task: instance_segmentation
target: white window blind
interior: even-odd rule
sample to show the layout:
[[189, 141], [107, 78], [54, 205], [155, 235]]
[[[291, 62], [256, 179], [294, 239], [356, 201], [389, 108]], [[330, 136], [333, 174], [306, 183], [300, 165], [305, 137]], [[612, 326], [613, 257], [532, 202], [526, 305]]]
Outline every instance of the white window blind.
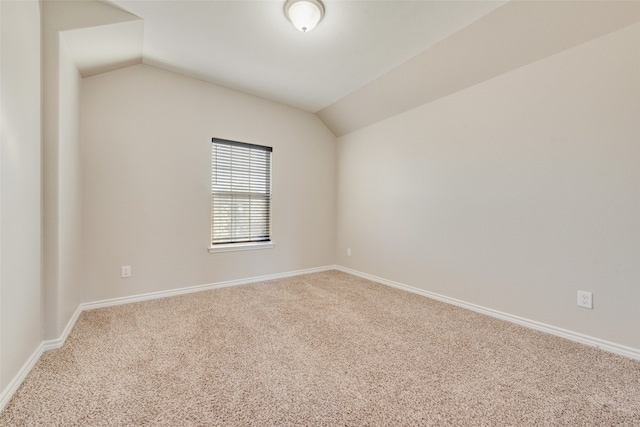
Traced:
[[271, 166], [272, 148], [264, 146], [212, 138], [212, 145], [211, 238], [212, 246], [223, 244], [258, 242], [267, 242], [271, 240], [270, 229], [271, 183]]

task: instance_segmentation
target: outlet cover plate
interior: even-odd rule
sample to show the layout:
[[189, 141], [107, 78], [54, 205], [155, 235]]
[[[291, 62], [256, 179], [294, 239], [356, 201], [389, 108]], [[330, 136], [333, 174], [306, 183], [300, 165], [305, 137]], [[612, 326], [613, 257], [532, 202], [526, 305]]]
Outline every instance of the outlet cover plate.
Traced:
[[580, 307], [589, 308], [587, 309], [592, 309], [592, 293], [590, 292], [582, 291], [578, 291], [577, 296], [577, 305]]

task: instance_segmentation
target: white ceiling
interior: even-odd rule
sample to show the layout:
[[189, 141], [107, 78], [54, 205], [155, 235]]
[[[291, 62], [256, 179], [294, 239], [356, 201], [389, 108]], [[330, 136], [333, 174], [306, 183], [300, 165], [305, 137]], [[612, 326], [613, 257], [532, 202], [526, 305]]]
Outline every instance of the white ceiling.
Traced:
[[336, 136], [341, 136], [508, 72], [640, 21], [640, 1], [586, 0], [553, 1], [537, 0], [513, 0], [388, 72], [345, 96], [316, 114]]
[[616, 30], [640, 21], [640, 0], [474, 0], [470, 1], [456, 0], [325, 0], [326, 18], [310, 33], [300, 33], [288, 22], [283, 13], [284, 0], [114, 0], [110, 2], [90, 0], [48, 0], [43, 3], [43, 27], [48, 38], [58, 31], [83, 78], [142, 62], [316, 113], [334, 135], [341, 136]]
[[312, 32], [300, 33], [289, 23], [283, 12], [284, 1], [260, 0], [207, 1], [169, 0], [154, 1], [128, 0], [112, 0], [108, 2], [143, 19], [144, 27], [142, 52], [143, 62], [313, 112], [323, 109], [503, 5], [507, 0], [444, 0], [390, 0], [324, 0], [326, 11], [324, 19]]

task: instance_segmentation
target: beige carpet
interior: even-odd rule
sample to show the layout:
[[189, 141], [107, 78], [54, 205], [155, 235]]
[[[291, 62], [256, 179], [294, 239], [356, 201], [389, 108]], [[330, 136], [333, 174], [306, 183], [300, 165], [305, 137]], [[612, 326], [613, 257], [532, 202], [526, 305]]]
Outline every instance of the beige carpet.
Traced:
[[63, 348], [45, 353], [0, 417], [1, 426], [215, 426], [640, 426], [640, 362], [635, 361], [335, 271], [327, 272], [83, 312]]

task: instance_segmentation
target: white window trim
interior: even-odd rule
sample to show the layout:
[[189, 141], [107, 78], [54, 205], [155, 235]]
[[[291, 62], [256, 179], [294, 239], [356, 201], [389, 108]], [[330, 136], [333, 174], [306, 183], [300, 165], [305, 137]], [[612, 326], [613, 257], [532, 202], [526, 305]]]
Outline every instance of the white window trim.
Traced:
[[275, 247], [275, 243], [271, 241], [267, 241], [263, 242], [255, 242], [239, 243], [221, 244], [209, 247], [208, 251], [211, 253], [230, 252], [251, 250], [264, 249], [270, 249]]
[[[264, 241], [234, 242], [215, 244], [211, 244], [208, 249], [209, 254], [210, 253], [230, 252], [263, 249], [270, 249], [275, 247], [274, 241], [270, 240]], [[258, 145], [236, 141], [226, 140], [218, 138], [212, 138], [212, 143], [221, 142], [227, 145], [236, 145], [254, 148], [258, 148], [262, 151], [268, 151], [270, 154], [273, 150], [272, 147]], [[271, 208], [269, 208], [268, 225], [269, 233], [268, 237], [272, 238], [271, 217]], [[272, 160], [270, 156], [268, 163], [270, 174], [272, 170]], [[272, 199], [273, 195], [269, 193], [269, 199]], [[271, 188], [271, 181], [269, 181], [269, 185]], [[213, 232], [213, 222], [212, 224], [212, 234]], [[213, 198], [213, 190], [212, 192], [212, 200]]]

